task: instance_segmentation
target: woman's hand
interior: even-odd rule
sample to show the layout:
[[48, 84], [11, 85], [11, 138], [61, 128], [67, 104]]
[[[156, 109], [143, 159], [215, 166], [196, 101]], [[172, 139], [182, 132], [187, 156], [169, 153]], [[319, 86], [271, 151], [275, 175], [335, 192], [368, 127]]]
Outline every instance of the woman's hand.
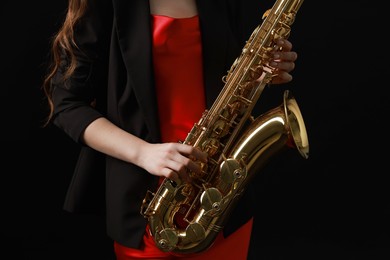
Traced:
[[199, 164], [194, 161], [207, 162], [207, 154], [192, 146], [178, 143], [172, 143], [154, 144], [146, 143], [140, 150], [138, 165], [146, 170], [150, 173], [157, 176], [163, 176], [177, 182], [183, 181], [187, 182], [191, 182], [188, 171], [192, 171], [196, 173], [201, 173], [201, 168]]
[[269, 64], [272, 67], [276, 69], [274, 73], [277, 75], [272, 78], [271, 84], [280, 84], [287, 83], [291, 81], [293, 77], [290, 73], [294, 70], [295, 66], [295, 62], [298, 56], [296, 52], [292, 50], [292, 43], [285, 39], [279, 39], [276, 43], [279, 49], [273, 53], [273, 57]]

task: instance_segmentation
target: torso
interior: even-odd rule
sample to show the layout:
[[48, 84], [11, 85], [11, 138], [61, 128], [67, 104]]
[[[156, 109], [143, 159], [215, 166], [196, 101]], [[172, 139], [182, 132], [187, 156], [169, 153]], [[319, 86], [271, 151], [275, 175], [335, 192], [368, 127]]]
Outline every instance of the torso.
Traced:
[[171, 17], [176, 18], [185, 18], [192, 17], [198, 14], [198, 10], [197, 9], [195, 0], [149, 0], [151, 12], [151, 14], [158, 15], [162, 15]]

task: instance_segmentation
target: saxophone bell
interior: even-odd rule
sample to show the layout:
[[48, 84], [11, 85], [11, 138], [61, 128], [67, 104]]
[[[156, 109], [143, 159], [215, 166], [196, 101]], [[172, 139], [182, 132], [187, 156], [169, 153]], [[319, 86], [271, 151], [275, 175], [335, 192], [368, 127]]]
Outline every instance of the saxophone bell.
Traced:
[[243, 164], [248, 173], [248, 180], [262, 168], [268, 159], [286, 149], [296, 149], [303, 158], [307, 159], [309, 156], [309, 140], [305, 124], [298, 104], [291, 91], [285, 89], [283, 97], [283, 103], [276, 107], [257, 117], [242, 134], [240, 139], [237, 142], [231, 153], [231, 157]]

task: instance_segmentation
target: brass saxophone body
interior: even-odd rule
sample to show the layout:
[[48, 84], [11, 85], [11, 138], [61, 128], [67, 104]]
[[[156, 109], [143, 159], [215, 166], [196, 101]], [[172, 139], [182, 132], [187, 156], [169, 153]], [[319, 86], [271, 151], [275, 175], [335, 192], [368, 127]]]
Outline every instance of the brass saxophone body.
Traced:
[[253, 176], [259, 172], [270, 158], [286, 148], [296, 148], [304, 158], [308, 158], [309, 146], [305, 125], [297, 103], [290, 91], [285, 90], [283, 104], [253, 119], [251, 112], [264, 88], [276, 74], [276, 70], [268, 65], [271, 53], [275, 50], [275, 40], [281, 38], [289, 38], [290, 28], [301, 5], [304, 0], [277, 0], [271, 9], [264, 13], [263, 21], [252, 33], [242, 50], [241, 54], [235, 61], [222, 81], [226, 84], [210, 109], [205, 111], [199, 121], [192, 128], [183, 143], [197, 147], [208, 154], [208, 163], [199, 163], [202, 169], [202, 174], [190, 173], [192, 183], [177, 183], [165, 178], [156, 193], [148, 191], [141, 208], [141, 214], [148, 219], [151, 232], [158, 247], [163, 251], [171, 251], [177, 253], [195, 253], [203, 251], [210, 247], [218, 234], [224, 227], [232, 210], [238, 202]]

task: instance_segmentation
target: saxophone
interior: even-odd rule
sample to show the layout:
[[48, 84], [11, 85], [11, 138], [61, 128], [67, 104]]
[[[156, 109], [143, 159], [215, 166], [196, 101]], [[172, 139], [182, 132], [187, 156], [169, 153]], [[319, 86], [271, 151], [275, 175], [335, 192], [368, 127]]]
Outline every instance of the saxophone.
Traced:
[[290, 34], [290, 29], [303, 0], [277, 0], [272, 7], [263, 14], [263, 21], [252, 33], [241, 53], [222, 80], [225, 85], [210, 109], [205, 111], [199, 121], [194, 124], [183, 143], [197, 147], [208, 154], [208, 163], [198, 162], [202, 170], [201, 174], [190, 173], [191, 183], [177, 182], [165, 178], [155, 193], [148, 191], [141, 207], [141, 214], [148, 219], [151, 233], [157, 245], [162, 251], [180, 253], [195, 253], [203, 251], [211, 246], [219, 232], [223, 229], [231, 213], [253, 176], [263, 168], [269, 158], [288, 148], [296, 148], [304, 158], [308, 158], [309, 148], [307, 133], [298, 104], [290, 91], [285, 90], [282, 104], [261, 115], [255, 119], [251, 116], [251, 112], [265, 87], [278, 72], [267, 64], [271, 58], [271, 54], [276, 48], [275, 41], [280, 38], [286, 39]]

